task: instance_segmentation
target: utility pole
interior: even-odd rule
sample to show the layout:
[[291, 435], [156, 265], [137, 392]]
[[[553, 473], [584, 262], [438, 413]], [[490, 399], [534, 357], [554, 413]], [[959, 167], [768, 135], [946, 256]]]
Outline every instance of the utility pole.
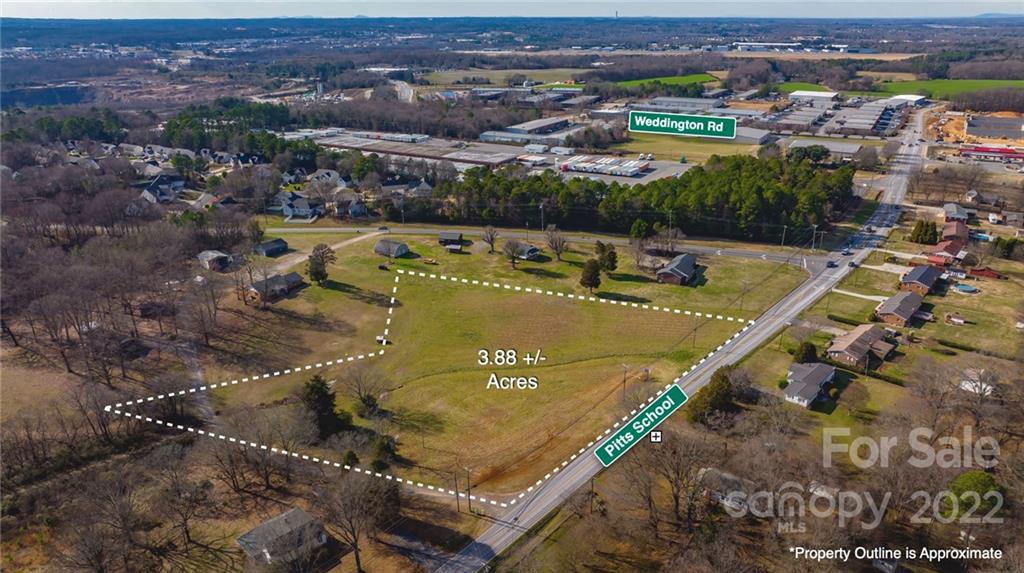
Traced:
[[543, 201], [540, 205], [541, 227], [541, 231], [546, 230], [544, 215], [544, 206]]
[[526, 241], [529, 242], [529, 222], [527, 219], [526, 224]]
[[471, 497], [472, 497], [471, 492], [471, 486], [470, 471], [468, 467], [465, 467], [466, 472], [467, 476], [466, 480], [467, 486], [467, 497], [468, 511], [472, 514]]
[[815, 242], [817, 235], [817, 229], [818, 225], [814, 223], [813, 227], [811, 248], [812, 252], [815, 251]]
[[627, 377], [627, 374], [629, 366], [626, 364], [622, 364], [623, 369], [622, 388], [622, 397], [623, 403], [625, 400], [625, 389]]
[[784, 247], [785, 243], [785, 238], [788, 225], [784, 225], [783, 228], [781, 247]]
[[461, 512], [460, 506], [459, 495], [458, 475], [457, 472], [453, 472], [453, 478], [455, 485], [454, 490], [456, 493], [455, 497], [457, 508], [457, 512]]

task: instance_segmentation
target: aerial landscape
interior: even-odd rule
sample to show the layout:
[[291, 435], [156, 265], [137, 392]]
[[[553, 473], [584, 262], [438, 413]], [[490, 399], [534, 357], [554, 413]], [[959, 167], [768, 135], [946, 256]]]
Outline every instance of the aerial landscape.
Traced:
[[1024, 573], [1024, 127], [1024, 8], [1020, 3], [670, 2], [648, 6], [571, 1], [514, 8], [494, 3], [142, 2], [4, 2], [0, 39], [0, 572], [163, 572], [740, 572]]

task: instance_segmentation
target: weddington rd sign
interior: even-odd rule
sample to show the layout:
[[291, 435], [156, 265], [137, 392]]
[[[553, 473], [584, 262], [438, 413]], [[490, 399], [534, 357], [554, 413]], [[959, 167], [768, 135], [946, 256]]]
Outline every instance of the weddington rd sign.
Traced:
[[629, 130], [633, 132], [730, 139], [735, 139], [737, 122], [735, 118], [642, 111], [632, 110], [629, 115]]

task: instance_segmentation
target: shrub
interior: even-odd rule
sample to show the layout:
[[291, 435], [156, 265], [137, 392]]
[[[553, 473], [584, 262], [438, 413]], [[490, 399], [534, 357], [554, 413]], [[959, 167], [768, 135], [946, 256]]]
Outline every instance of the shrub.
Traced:
[[827, 318], [836, 322], [837, 322], [853, 326], [859, 326], [865, 323], [855, 319], [833, 314], [827, 314]]
[[828, 394], [830, 399], [834, 401], [838, 400], [840, 394], [838, 389], [834, 387], [829, 389]]
[[783, 379], [778, 382], [778, 387], [780, 390], [784, 390], [789, 384], [788, 380]]

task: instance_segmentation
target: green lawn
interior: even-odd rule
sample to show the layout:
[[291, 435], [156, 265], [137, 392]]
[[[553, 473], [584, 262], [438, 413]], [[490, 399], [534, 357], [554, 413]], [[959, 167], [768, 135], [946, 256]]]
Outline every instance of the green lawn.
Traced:
[[[700, 321], [687, 315], [457, 283], [406, 276], [400, 278], [386, 355], [358, 364], [387, 382], [388, 392], [383, 401], [399, 440], [399, 454], [411, 464], [446, 468], [456, 463], [472, 466], [475, 480], [485, 481], [489, 490], [512, 491], [536, 480], [538, 468], [551, 468], [604, 428], [619, 410], [624, 363], [627, 371], [629, 404], [651, 394], [738, 330], [742, 323], [723, 320]], [[396, 272], [376, 268], [386, 260], [372, 252], [373, 238], [339, 249], [326, 286], [309, 286], [261, 313], [248, 309], [254, 324], [246, 333], [249, 371], [282, 369], [374, 350], [374, 337], [382, 332]], [[596, 291], [599, 296], [630, 302], [753, 318], [804, 279], [805, 273], [796, 267], [717, 257], [704, 258], [706, 282], [694, 288], [659, 284], [634, 271], [627, 253], [621, 252], [620, 267]], [[492, 280], [583, 295], [588, 292], [578, 284], [582, 262], [592, 256], [591, 245], [578, 245], [560, 261], [522, 262], [515, 271], [499, 253], [489, 254], [486, 244], [476, 242], [465, 255], [446, 254], [432, 237], [391, 235], [407, 243], [419, 257], [395, 260], [393, 267], [480, 280]], [[308, 375], [293, 375], [218, 389], [214, 402], [222, 412], [242, 404], [265, 408], [285, 406]], [[547, 359], [541, 364], [486, 368], [475, 363], [481, 349], [514, 348], [521, 354], [541, 350]], [[490, 374], [538, 377], [538, 390], [501, 390], [485, 388]], [[400, 474], [435, 481], [430, 472], [409, 466], [397, 469]], [[209, 365], [208, 379], [224, 379], [231, 370], [227, 365]], [[323, 369], [328, 380], [344, 380], [346, 369]], [[641, 382], [638, 374], [648, 368], [656, 382]], [[345, 398], [339, 404], [352, 412], [354, 406]], [[741, 290], [757, 285], [744, 296]]]
[[718, 79], [711, 75], [706, 73], [698, 73], [694, 74], [671, 76], [664, 76], [616, 82], [620, 85], [628, 87], [638, 86], [647, 83], [657, 81], [666, 85], [683, 85], [695, 83], [705, 83], [718, 81]]
[[1008, 87], [1024, 87], [1024, 80], [986, 80], [964, 79], [936, 79], [932, 80], [925, 80], [884, 82], [877, 85], [883, 91], [890, 94], [919, 94], [940, 99], [945, 99], [963, 93], [975, 91]]
[[653, 153], [658, 160], [677, 161], [684, 155], [688, 163], [704, 163], [711, 155], [752, 155], [756, 153], [758, 146], [750, 144], [742, 144], [680, 136], [630, 133], [630, 141], [613, 146], [613, 149], [622, 150], [628, 153]]

